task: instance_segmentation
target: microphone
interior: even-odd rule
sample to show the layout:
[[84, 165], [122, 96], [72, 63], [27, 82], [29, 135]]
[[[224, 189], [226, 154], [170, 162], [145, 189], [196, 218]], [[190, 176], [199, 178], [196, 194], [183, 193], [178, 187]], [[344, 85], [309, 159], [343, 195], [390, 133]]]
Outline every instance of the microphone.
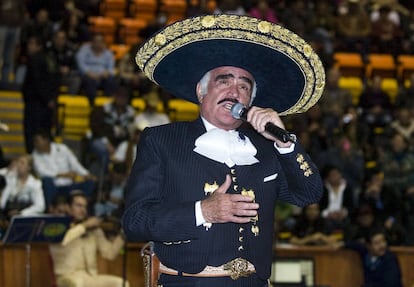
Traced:
[[[265, 126], [265, 130], [270, 134], [278, 139], [283, 142], [286, 143], [289, 141], [293, 143], [297, 142], [296, 141], [296, 136], [270, 122], [268, 122]], [[245, 121], [247, 120], [247, 114], [249, 110], [244, 105], [240, 103], [237, 103], [232, 106], [231, 111], [231, 115], [236, 119], [241, 119]]]

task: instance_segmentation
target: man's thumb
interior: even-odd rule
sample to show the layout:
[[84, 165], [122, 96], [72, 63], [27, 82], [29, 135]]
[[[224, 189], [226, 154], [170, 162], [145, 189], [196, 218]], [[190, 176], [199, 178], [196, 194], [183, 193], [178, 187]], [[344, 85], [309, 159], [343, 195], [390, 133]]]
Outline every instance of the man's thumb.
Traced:
[[224, 182], [221, 186], [219, 186], [215, 192], [222, 193], [226, 193], [231, 184], [231, 178], [229, 174], [228, 175], [227, 173], [226, 178]]

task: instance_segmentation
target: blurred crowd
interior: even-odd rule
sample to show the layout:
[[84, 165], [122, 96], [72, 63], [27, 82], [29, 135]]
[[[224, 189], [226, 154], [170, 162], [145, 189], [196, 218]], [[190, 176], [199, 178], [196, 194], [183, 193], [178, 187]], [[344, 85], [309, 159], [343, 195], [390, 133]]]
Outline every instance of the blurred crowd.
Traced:
[[[58, 206], [72, 190], [83, 190], [90, 202], [90, 215], [117, 218], [122, 214], [125, 185], [141, 131], [145, 127], [169, 122], [168, 113], [158, 113], [157, 106], [166, 103], [172, 96], [148, 82], [135, 65], [134, 59], [139, 43], [130, 46], [130, 52], [117, 60], [102, 34], [91, 33], [87, 17], [99, 15], [100, 0], [31, 1], [15, 0], [0, 0], [0, 37], [1, 89], [18, 86], [22, 91], [26, 105], [24, 122], [27, 154], [15, 159], [5, 159], [0, 170], [1, 212], [0, 229], [4, 232], [8, 221], [14, 214], [29, 215], [47, 212], [56, 212]], [[286, 117], [286, 127], [296, 133], [319, 168], [324, 182], [324, 195], [319, 204], [309, 206], [301, 210], [289, 205], [277, 205], [275, 212], [276, 221], [275, 232], [277, 241], [300, 245], [332, 244], [340, 240], [353, 241], [365, 238], [372, 227], [383, 227], [387, 241], [390, 245], [414, 245], [414, 75], [399, 83], [399, 90], [395, 98], [382, 88], [383, 78], [379, 75], [363, 79], [364, 87], [357, 99], [352, 97], [350, 91], [340, 87], [341, 71], [334, 66], [333, 54], [340, 51], [357, 52], [365, 59], [369, 53], [410, 54], [414, 53], [414, 2], [390, 0], [319, 0], [309, 1], [253, 0], [247, 1], [219, 0], [212, 6], [210, 1], [187, 1], [187, 16], [215, 13], [229, 13], [255, 16], [284, 26], [308, 40], [320, 56], [326, 69], [326, 87], [320, 101], [306, 113]], [[86, 94], [91, 106], [91, 132], [86, 136], [81, 157], [77, 157], [66, 144], [55, 142], [52, 135], [57, 98], [63, 87], [67, 94]], [[168, 12], [159, 10], [153, 22], [139, 32], [144, 39], [168, 23]], [[147, 103], [145, 112], [137, 114], [130, 104], [132, 97], [143, 97]], [[112, 99], [101, 107], [93, 104], [98, 92]]]

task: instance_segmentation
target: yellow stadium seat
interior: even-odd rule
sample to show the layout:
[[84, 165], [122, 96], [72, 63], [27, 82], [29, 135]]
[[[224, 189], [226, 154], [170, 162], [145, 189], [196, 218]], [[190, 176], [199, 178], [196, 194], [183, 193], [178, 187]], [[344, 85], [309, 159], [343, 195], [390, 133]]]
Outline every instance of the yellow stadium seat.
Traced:
[[174, 121], [182, 121], [193, 120], [197, 118], [199, 113], [199, 109], [198, 105], [188, 101], [180, 99], [171, 99], [168, 103], [169, 115], [170, 119]]
[[364, 86], [363, 82], [362, 82], [361, 78], [357, 77], [341, 77], [338, 84], [340, 88], [347, 89], [351, 93], [352, 97], [353, 104], [357, 104], [359, 102], [359, 98], [363, 90]]
[[79, 140], [83, 138], [89, 129], [89, 119], [90, 109], [89, 102], [86, 96], [80, 95], [72, 95], [62, 94], [58, 96], [58, 121], [57, 134], [64, 138], [70, 138]]
[[392, 102], [395, 102], [399, 89], [399, 87], [398, 82], [396, 78], [383, 78], [382, 81], [381, 86], [384, 91], [389, 95]]

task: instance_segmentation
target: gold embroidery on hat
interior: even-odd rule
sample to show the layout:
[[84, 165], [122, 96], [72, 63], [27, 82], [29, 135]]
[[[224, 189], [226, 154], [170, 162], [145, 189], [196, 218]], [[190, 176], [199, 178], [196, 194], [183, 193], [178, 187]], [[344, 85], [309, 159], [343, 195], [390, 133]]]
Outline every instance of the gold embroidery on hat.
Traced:
[[[178, 48], [193, 42], [210, 39], [237, 39], [241, 41], [252, 42], [269, 48], [285, 54], [300, 66], [305, 78], [305, 84], [303, 92], [297, 103], [287, 110], [279, 112], [280, 115], [285, 115], [304, 112], [316, 103], [319, 99], [322, 93], [325, 82], [325, 74], [323, 65], [318, 56], [304, 40], [292, 32], [276, 24], [268, 23], [250, 17], [234, 15], [209, 15], [201, 17], [195, 17], [183, 20], [166, 27], [162, 32], [161, 37], [156, 36], [148, 40], [138, 51], [136, 57], [136, 63], [143, 70], [147, 77], [156, 83], [153, 75], [156, 67], [161, 60], [170, 53]], [[267, 24], [270, 30], [267, 32]]]

